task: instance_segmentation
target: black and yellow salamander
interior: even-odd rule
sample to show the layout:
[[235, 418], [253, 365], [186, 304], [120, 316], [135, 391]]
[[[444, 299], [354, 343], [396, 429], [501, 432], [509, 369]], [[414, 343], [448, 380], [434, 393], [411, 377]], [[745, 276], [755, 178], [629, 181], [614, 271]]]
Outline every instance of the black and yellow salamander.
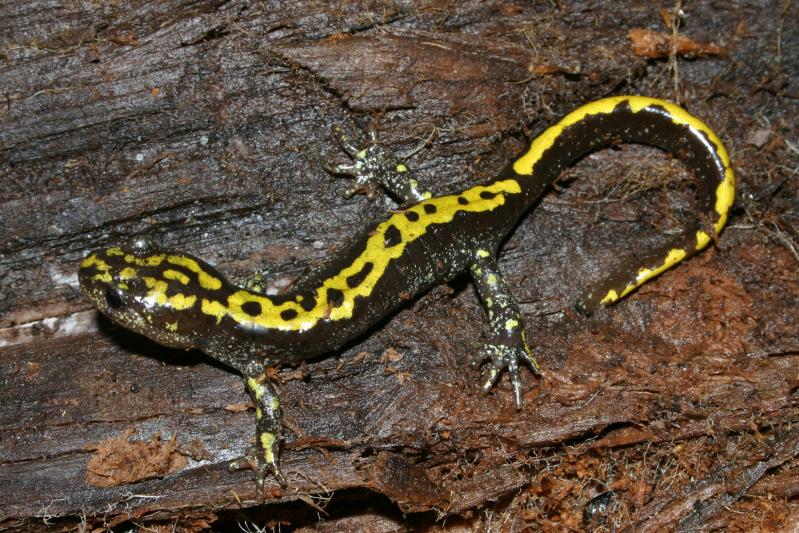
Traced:
[[331, 169], [355, 177], [355, 189], [381, 186], [404, 203], [401, 209], [369, 228], [286, 293], [271, 297], [255, 282], [237, 286], [204, 261], [185, 253], [161, 249], [147, 238], [92, 252], [80, 263], [79, 278], [83, 291], [103, 314], [121, 325], [168, 347], [200, 350], [242, 374], [256, 406], [256, 446], [253, 450], [257, 485], [261, 490], [269, 471], [284, 485], [278, 459], [282, 428], [279, 399], [265, 372], [268, 366], [295, 362], [338, 349], [395, 309], [410, 297], [468, 270], [487, 311], [491, 339], [469, 362], [475, 369], [487, 360], [487, 378], [481, 388], [488, 391], [507, 367], [518, 408], [522, 402], [520, 366], [525, 365], [537, 373], [539, 367], [527, 344], [522, 316], [496, 262], [497, 248], [527, 209], [535, 203], [565, 168], [591, 151], [619, 141], [657, 146], [680, 158], [697, 179], [699, 217], [666, 243], [636, 258], [636, 263], [622, 266], [582, 295], [576, 307], [586, 313], [621, 299], [643, 283], [707, 246], [722, 231], [734, 198], [734, 177], [728, 154], [716, 134], [700, 120], [674, 104], [648, 97], [620, 96], [598, 100], [576, 109], [534, 140], [527, 151], [490, 182], [437, 198], [422, 188], [405, 165], [374, 142], [361, 149], [339, 130], [333, 130], [353, 163]]

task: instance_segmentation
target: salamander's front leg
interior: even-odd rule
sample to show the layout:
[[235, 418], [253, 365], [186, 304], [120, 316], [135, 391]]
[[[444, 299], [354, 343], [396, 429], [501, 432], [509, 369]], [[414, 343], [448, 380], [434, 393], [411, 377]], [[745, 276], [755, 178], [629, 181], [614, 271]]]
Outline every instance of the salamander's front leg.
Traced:
[[484, 393], [488, 391], [497, 381], [503, 369], [508, 369], [513, 387], [515, 404], [519, 409], [522, 404], [522, 390], [520, 374], [520, 363], [528, 365], [535, 373], [539, 373], [539, 367], [527, 344], [523, 322], [518, 306], [498, 268], [496, 261], [490, 251], [481, 249], [476, 252], [474, 261], [470, 266], [470, 271], [487, 313], [492, 337], [491, 341], [485, 344], [477, 355], [471, 359], [470, 365], [477, 369], [485, 360], [490, 359], [488, 377], [483, 386]]
[[268, 289], [267, 278], [262, 272], [257, 272], [250, 275], [244, 279], [240, 286], [245, 289], [260, 294], [266, 294]]
[[[264, 487], [267, 474], [271, 473], [281, 485], [286, 485], [286, 481], [279, 467], [279, 450], [282, 433], [282, 419], [278, 397], [261, 364], [252, 363], [248, 368], [245, 377], [247, 388], [256, 406], [256, 444], [253, 451], [252, 456], [248, 457], [249, 461], [254, 462], [252, 466], [255, 471], [257, 489], [260, 495]], [[231, 470], [243, 466], [238, 461], [231, 464]]]
[[332, 166], [326, 166], [327, 170], [335, 174], [350, 176], [354, 178], [354, 185], [345, 191], [345, 195], [349, 197], [357, 193], [366, 193], [370, 198], [374, 196], [381, 185], [384, 189], [403, 203], [416, 203], [432, 197], [431, 193], [425, 190], [413, 176], [406, 165], [378, 143], [374, 129], [370, 133], [370, 143], [364, 147], [358, 147], [350, 136], [339, 126], [334, 126], [332, 131], [334, 137], [352, 160], [352, 164], [344, 164]]

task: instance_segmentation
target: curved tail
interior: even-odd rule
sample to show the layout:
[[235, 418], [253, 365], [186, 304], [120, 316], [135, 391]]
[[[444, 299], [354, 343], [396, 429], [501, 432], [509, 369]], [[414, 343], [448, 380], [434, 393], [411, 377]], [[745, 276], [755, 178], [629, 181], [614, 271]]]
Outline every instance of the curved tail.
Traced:
[[659, 99], [639, 96], [621, 96], [602, 99], [580, 107], [546, 130], [532, 142], [528, 151], [514, 162], [504, 173], [517, 177], [532, 204], [566, 167], [589, 152], [616, 142], [628, 142], [650, 145], [666, 150], [684, 162], [697, 179], [698, 207], [701, 213], [697, 220], [662, 245], [635, 258], [634, 262], [618, 269], [583, 294], [577, 304], [578, 310], [589, 313], [600, 305], [610, 304], [623, 297], [645, 282], [701, 250], [722, 231], [734, 198], [735, 180], [729, 157], [721, 141], [708, 126], [679, 106]]

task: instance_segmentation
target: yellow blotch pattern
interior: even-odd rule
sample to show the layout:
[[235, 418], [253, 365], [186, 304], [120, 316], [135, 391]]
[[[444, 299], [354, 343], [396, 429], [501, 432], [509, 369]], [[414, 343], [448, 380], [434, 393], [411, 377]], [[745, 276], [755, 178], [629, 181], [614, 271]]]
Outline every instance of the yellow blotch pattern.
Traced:
[[[201, 301], [202, 312], [215, 317], [219, 323], [226, 315], [244, 326], [289, 331], [302, 331], [310, 329], [321, 319], [340, 320], [352, 318], [356, 297], [368, 297], [392, 260], [401, 257], [407, 245], [426, 233], [428, 226], [450, 223], [458, 212], [482, 212], [491, 211], [505, 203], [505, 194], [521, 194], [521, 188], [517, 180], [509, 179], [482, 186], [473, 187], [458, 194], [439, 197], [426, 200], [407, 209], [393, 214], [390, 218], [377, 226], [367, 241], [363, 252], [348, 266], [332, 277], [327, 279], [316, 289], [317, 299], [315, 306], [307, 312], [296, 302], [291, 301], [276, 305], [267, 297], [242, 290], [235, 292], [229, 296], [226, 303], [207, 299]], [[368, 263], [372, 264], [371, 270], [357, 286], [349, 287], [346, 279], [360, 273]], [[392, 226], [401, 236], [400, 243], [386, 247], [385, 234]], [[261, 311], [259, 315], [252, 316], [242, 310], [242, 306], [250, 302], [259, 303]], [[343, 296], [339, 305], [335, 306], [327, 300], [329, 290], [339, 291]], [[280, 312], [294, 310], [294, 318], [283, 319]], [[435, 207], [435, 212], [429, 213], [424, 209], [427, 204]], [[409, 211], [415, 213], [415, 220], [410, 220], [406, 215]], [[481, 193], [493, 193], [492, 198], [481, 198]], [[458, 198], [465, 198], [466, 203], [460, 203]]]
[[105, 261], [101, 259], [94, 253], [92, 253], [83, 260], [80, 264], [80, 269], [89, 268], [93, 266], [98, 270], [98, 273], [93, 276], [93, 280], [108, 283], [112, 282], [112, 277], [110, 273], [110, 266]]
[[274, 453], [272, 449], [274, 445], [276, 440], [276, 436], [272, 433], [265, 432], [260, 434], [260, 439], [262, 447], [264, 451], [265, 457], [266, 462], [270, 464], [275, 463], [275, 458]]
[[167, 258], [167, 262], [174, 265], [181, 266], [197, 274], [199, 283], [204, 289], [211, 290], [218, 290], [222, 285], [222, 281], [218, 278], [207, 273], [195, 260], [185, 256], [179, 255], [169, 255]]
[[110, 249], [106, 252], [109, 256], [114, 255], [124, 255], [125, 262], [139, 266], [147, 266], [151, 267], [160, 265], [166, 257], [165, 254], [159, 254], [148, 256], [144, 258], [138, 258], [131, 254], [123, 254], [120, 249], [118, 253], [112, 253], [113, 250], [117, 250], [119, 249]]
[[135, 279], [138, 274], [137, 270], [131, 267], [126, 267], [120, 271], [118, 278], [124, 280]]
[[[726, 223], [729, 211], [734, 201], [735, 179], [728, 154], [723, 144], [716, 134], [703, 122], [680, 107], [664, 100], [640, 96], [617, 96], [603, 99], [587, 104], [568, 114], [560, 121], [546, 130], [532, 142], [529, 150], [521, 157], [514, 162], [513, 170], [520, 175], [533, 175], [535, 166], [540, 160], [544, 152], [551, 148], [566, 128], [580, 122], [590, 115], [612, 113], [619, 104], [627, 103], [634, 114], [653, 106], [661, 108], [675, 124], [684, 125], [701, 134], [696, 136], [708, 144], [708, 152], [716, 155], [724, 169], [724, 178], [716, 187], [714, 208], [718, 217], [713, 226], [715, 233], [719, 233]], [[634, 282], [628, 285], [620, 293], [611, 289], [599, 303], [603, 304], [612, 303], [621, 298], [648, 280], [660, 274], [685, 258], [688, 253], [684, 250], [675, 248], [670, 251], [662, 264], [654, 269], [643, 268], [639, 272]], [[706, 232], [699, 230], [696, 235], [696, 250], [703, 249], [712, 239]]]
[[187, 286], [190, 280], [186, 275], [181, 272], [177, 271], [173, 269], [168, 269], [163, 272], [163, 277], [166, 279], [176, 280], [180, 282], [180, 283]]
[[677, 248], [673, 248], [669, 252], [661, 265], [653, 269], [645, 268], [641, 268], [638, 273], [634, 282], [627, 285], [620, 294], [614, 289], [610, 290], [600, 302], [602, 304], [607, 304], [612, 303], [619, 299], [624, 297], [638, 287], [647, 281], [657, 276], [683, 260], [687, 255], [685, 250]]
[[529, 151], [513, 163], [514, 171], [521, 175], [532, 175], [535, 166], [545, 151], [550, 149], [565, 129], [579, 122], [589, 115], [612, 113], [619, 104], [628, 103], [632, 112], [636, 113], [651, 106], [657, 106], [665, 110], [674, 123], [687, 126], [698, 132], [702, 132], [711, 144], [710, 152], [716, 154], [724, 167], [725, 179], [717, 186], [715, 208], [718, 218], [714, 225], [715, 232], [719, 233], [725, 224], [728, 212], [734, 201], [735, 180], [729, 156], [723, 144], [714, 132], [703, 122], [675, 104], [659, 99], [640, 96], [617, 96], [598, 100], [585, 105], [570, 113], [557, 123], [546, 130], [532, 142]]
[[146, 297], [150, 299], [156, 304], [160, 306], [167, 306], [177, 310], [184, 310], [190, 308], [197, 302], [197, 295], [191, 295], [187, 296], [181, 293], [178, 293], [172, 296], [167, 297], [167, 283], [168, 282], [147, 276], [142, 278], [149, 290]]

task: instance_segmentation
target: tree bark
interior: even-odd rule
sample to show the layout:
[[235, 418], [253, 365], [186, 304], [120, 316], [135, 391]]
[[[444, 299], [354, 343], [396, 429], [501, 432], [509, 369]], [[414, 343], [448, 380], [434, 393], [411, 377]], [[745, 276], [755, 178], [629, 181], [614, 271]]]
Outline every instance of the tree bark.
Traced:
[[[690, 2], [675, 26], [674, 5], [645, 2], [415, 3], [220, 2], [52, 3], [35, 0], [0, 5], [0, 347], [0, 527], [11, 529], [140, 526], [203, 530], [246, 524], [320, 531], [464, 525], [478, 530], [565, 529], [688, 530], [716, 527], [784, 528], [798, 518], [799, 275], [797, 148], [799, 129], [799, 7], [794, 3]], [[502, 249], [499, 262], [523, 309], [530, 342], [544, 370], [540, 379], [525, 371], [525, 407], [516, 412], [506, 376], [487, 396], [479, 394], [479, 373], [465, 365], [487, 328], [477, 295], [465, 278], [426, 293], [340, 352], [276, 372], [287, 429], [281, 460], [290, 486], [271, 484], [259, 500], [251, 471], [229, 473], [226, 465], [254, 441], [254, 413], [240, 377], [199, 353], [168, 350], [99, 318], [77, 287], [76, 267], [85, 252], [144, 234], [213, 262], [234, 279], [267, 269], [274, 287], [286, 286], [368, 222], [392, 209], [390, 201], [342, 197], [347, 184], [325, 172], [321, 162], [345, 159], [328, 133], [333, 123], [363, 132], [375, 126], [383, 143], [400, 153], [419, 149], [408, 161], [420, 180], [441, 194], [491, 178], [537, 134], [567, 111], [596, 98], [626, 92], [676, 100], [713, 127], [730, 151], [740, 186], [733, 216], [716, 246], [654, 281], [620, 303], [587, 319], [569, 310], [577, 295], [607, 270], [691, 217], [692, 178], [677, 161], [654, 149], [632, 146], [600, 151], [577, 164], [524, 220]]]

